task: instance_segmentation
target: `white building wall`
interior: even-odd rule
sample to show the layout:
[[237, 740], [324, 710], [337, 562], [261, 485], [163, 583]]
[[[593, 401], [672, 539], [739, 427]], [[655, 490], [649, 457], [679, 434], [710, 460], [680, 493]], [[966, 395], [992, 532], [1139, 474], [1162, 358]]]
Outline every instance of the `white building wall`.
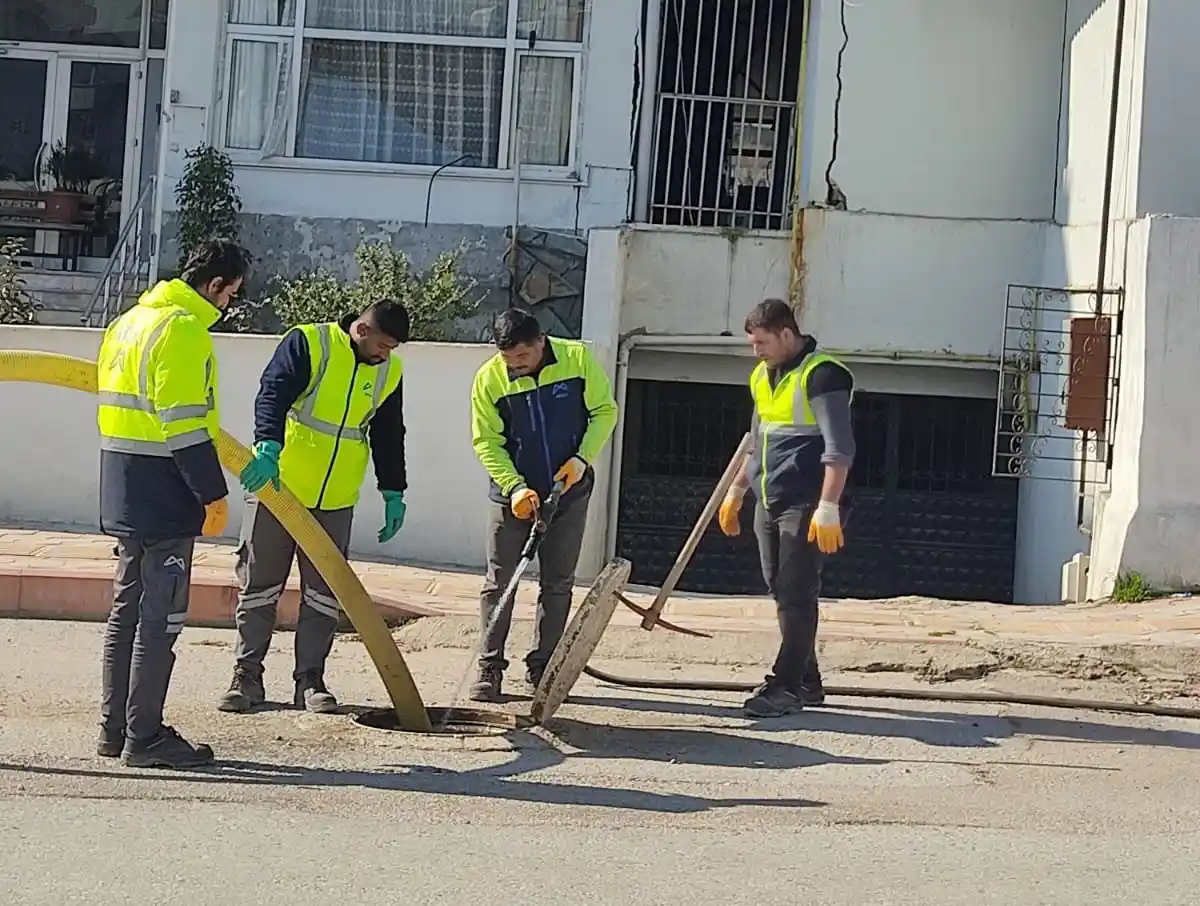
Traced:
[[840, 17], [843, 7], [849, 40], [844, 54], [838, 148], [833, 177], [845, 193], [851, 209], [934, 217], [1047, 220], [1051, 215], [1064, 16], [1063, 0], [891, 0], [842, 4], [839, 0], [814, 0], [805, 130], [811, 141], [806, 168], [806, 200], [825, 201], [824, 172], [832, 153], [837, 87], [837, 59], [843, 40]]
[[[564, 230], [619, 223], [626, 217], [632, 164], [631, 123], [634, 85], [635, 39], [642, 12], [639, 0], [607, 0], [589, 5], [585, 49], [578, 177], [549, 180], [524, 177], [520, 203], [521, 223], [526, 226]], [[273, 161], [235, 168], [245, 213], [313, 218], [343, 218], [398, 223], [423, 223], [431, 169], [361, 165], [333, 162]], [[169, 31], [165, 113], [168, 132], [162, 202], [164, 212], [176, 211], [173, 190], [183, 170], [183, 152], [199, 143], [216, 141], [221, 110], [218, 75], [223, 67], [225, 1], [172, 3]], [[516, 212], [512, 173], [467, 171], [450, 169], [436, 179], [430, 209], [430, 223], [507, 227]]]
[[[381, 546], [375, 538], [383, 519], [383, 508], [372, 474], [368, 474], [355, 516], [350, 552], [355, 556], [483, 568], [488, 505], [486, 476], [472, 450], [469, 422], [469, 389], [476, 369], [495, 351], [484, 345], [412, 343], [404, 347], [406, 443], [409, 486], [406, 525], [392, 542]], [[53, 524], [96, 531], [98, 523], [98, 436], [93, 395], [28, 384], [0, 382], [0, 409], [6, 417], [4, 470], [0, 471], [0, 522], [10, 525]], [[260, 375], [279, 339], [258, 335], [216, 335], [215, 341], [220, 373], [220, 404], [222, 427], [243, 443], [252, 442], [254, 401]], [[94, 359], [103, 333], [95, 329], [0, 327], [0, 349], [32, 349]], [[586, 536], [580, 576], [594, 575], [600, 562], [601, 525]], [[226, 535], [230, 541], [238, 536], [243, 508], [241, 491], [235, 476], [226, 475], [231, 491], [231, 516]]]

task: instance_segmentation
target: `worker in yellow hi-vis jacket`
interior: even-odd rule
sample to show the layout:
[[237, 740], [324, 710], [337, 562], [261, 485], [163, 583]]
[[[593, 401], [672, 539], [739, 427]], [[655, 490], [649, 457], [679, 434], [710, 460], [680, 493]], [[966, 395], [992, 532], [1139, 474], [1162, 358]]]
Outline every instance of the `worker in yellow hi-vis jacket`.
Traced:
[[105, 331], [98, 359], [98, 425], [101, 438], [100, 515], [102, 530], [119, 541], [113, 606], [106, 626], [103, 655], [102, 723], [97, 753], [132, 766], [180, 768], [201, 765], [214, 759], [211, 747], [192, 744], [163, 722], [163, 711], [174, 661], [173, 646], [186, 621], [194, 538], [221, 534], [228, 520], [227, 487], [214, 442], [219, 433], [217, 364], [209, 331], [239, 290], [249, 270], [249, 256], [238, 244], [212, 239], [201, 244], [189, 258], [180, 278], [158, 283]]

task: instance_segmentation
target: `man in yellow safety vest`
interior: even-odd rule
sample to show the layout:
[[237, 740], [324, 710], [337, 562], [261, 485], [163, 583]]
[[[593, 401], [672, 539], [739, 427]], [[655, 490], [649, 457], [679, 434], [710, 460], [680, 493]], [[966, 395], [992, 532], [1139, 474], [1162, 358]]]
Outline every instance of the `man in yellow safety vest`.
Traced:
[[[262, 375], [255, 405], [255, 440], [252, 460], [239, 477], [248, 495], [236, 568], [241, 585], [236, 612], [238, 639], [233, 680], [217, 707], [226, 712], [246, 712], [266, 701], [263, 664], [274, 630], [278, 600], [284, 590], [297, 549], [294, 540], [270, 512], [251, 496], [270, 482], [278, 489], [281, 481], [309, 509], [344, 555], [349, 548], [353, 512], [370, 459], [385, 503], [385, 524], [377, 536], [381, 544], [390, 540], [403, 525], [406, 511], [405, 431], [402, 394], [402, 360], [393, 351], [409, 337], [409, 314], [401, 303], [386, 298], [339, 322], [297, 326], [285, 334]], [[295, 636], [294, 705], [318, 713], [336, 713], [339, 704], [325, 685], [325, 668], [339, 620], [339, 602], [307, 557], [300, 552], [301, 602]]]
[[767, 299], [753, 309], [744, 322], [747, 338], [760, 361], [749, 379], [754, 408], [751, 426], [753, 445], [743, 468], [721, 506], [718, 522], [725, 535], [738, 535], [741, 505], [748, 487], [756, 494], [755, 528], [765, 583], [776, 602], [782, 639], [772, 672], [743, 706], [748, 717], [779, 717], [825, 701], [816, 652], [820, 583], [823, 558], [844, 546], [839, 502], [856, 452], [850, 413], [854, 384], [850, 370], [834, 357], [818, 351], [815, 339], [800, 332], [792, 309], [781, 299]]
[[220, 535], [228, 521], [227, 487], [214, 442], [219, 433], [217, 364], [209, 331], [240, 288], [249, 271], [249, 255], [233, 242], [213, 240], [202, 243], [188, 259], [180, 278], [159, 283], [106, 329], [98, 357], [98, 424], [100, 436], [100, 519], [103, 532], [118, 539], [114, 602], [104, 631], [102, 721], [97, 750], [102, 757], [120, 757], [129, 766], [183, 768], [211, 762], [214, 756], [208, 745], [193, 745], [163, 722], [163, 710], [175, 657], [172, 648], [186, 621], [194, 538]]

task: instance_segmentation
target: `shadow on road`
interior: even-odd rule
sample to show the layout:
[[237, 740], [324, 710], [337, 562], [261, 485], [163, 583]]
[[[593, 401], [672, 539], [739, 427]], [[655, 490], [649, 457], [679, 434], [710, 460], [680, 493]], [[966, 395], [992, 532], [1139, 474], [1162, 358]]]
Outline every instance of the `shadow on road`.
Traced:
[[827, 804], [816, 800], [775, 798], [767, 799], [712, 798], [636, 790], [515, 780], [487, 776], [486, 772], [470, 771], [462, 772], [427, 766], [400, 767], [397, 771], [329, 770], [301, 766], [241, 761], [224, 761], [209, 768], [180, 772], [136, 772], [118, 769], [110, 771], [19, 765], [0, 763], [0, 770], [18, 773], [90, 779], [172, 781], [193, 784], [288, 786], [307, 788], [356, 788], [435, 795], [495, 799], [517, 802], [581, 806], [681, 814], [704, 812], [715, 809], [754, 806], [778, 808], [818, 808]]
[[712, 729], [639, 727], [597, 725], [556, 716], [545, 725], [544, 731], [559, 741], [582, 752], [567, 757], [631, 759], [692, 765], [781, 770], [832, 764], [843, 765], [879, 765], [889, 763], [884, 759], [843, 757], [805, 746], [729, 733], [716, 732]]
[[0, 771], [75, 778], [169, 781], [191, 784], [282, 786], [305, 788], [353, 788], [558, 805], [582, 806], [681, 814], [740, 807], [799, 808], [823, 807], [825, 802], [793, 798], [712, 798], [685, 794], [519, 779], [524, 775], [558, 766], [573, 758], [627, 758], [693, 764], [782, 769], [825, 764], [880, 764], [875, 760], [839, 758], [805, 747], [694, 730], [635, 730], [592, 725], [570, 720], [555, 720], [554, 734], [582, 753], [564, 753], [533, 734], [521, 731], [505, 734], [518, 754], [510, 763], [462, 771], [426, 765], [389, 765], [380, 770], [339, 770], [251, 761], [225, 760], [208, 767], [182, 772], [31, 766], [0, 763]]
[[[688, 698], [653, 699], [594, 696], [571, 696], [570, 703], [633, 711], [723, 718], [740, 721], [741, 726], [759, 731], [789, 732], [806, 731], [911, 739], [933, 746], [960, 748], [991, 748], [1003, 740], [1019, 736], [1071, 741], [1200, 750], [1200, 732], [1098, 722], [1081, 717], [1094, 712], [1076, 712], [1078, 719], [1011, 714], [1003, 716], [854, 704], [844, 700], [782, 719], [769, 721], [750, 721], [744, 717], [740, 708]], [[738, 728], [724, 723], [718, 727], [726, 731]], [[1120, 719], [1123, 715], [1111, 714], [1112, 719]]]

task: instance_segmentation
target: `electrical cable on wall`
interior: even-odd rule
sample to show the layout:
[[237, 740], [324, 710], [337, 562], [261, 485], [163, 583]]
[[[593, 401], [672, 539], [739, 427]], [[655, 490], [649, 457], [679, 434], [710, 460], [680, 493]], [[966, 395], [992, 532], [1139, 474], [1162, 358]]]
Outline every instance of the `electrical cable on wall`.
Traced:
[[833, 138], [830, 158], [824, 174], [827, 190], [825, 204], [832, 208], [843, 210], [847, 209], [847, 198], [831, 175], [837, 159], [840, 136], [840, 111], [844, 88], [843, 69], [844, 56], [849, 42], [849, 36], [846, 17], [847, 0], [840, 0], [840, 23], [843, 39], [837, 58], [836, 69], [837, 90], [835, 95], [833, 125]]

